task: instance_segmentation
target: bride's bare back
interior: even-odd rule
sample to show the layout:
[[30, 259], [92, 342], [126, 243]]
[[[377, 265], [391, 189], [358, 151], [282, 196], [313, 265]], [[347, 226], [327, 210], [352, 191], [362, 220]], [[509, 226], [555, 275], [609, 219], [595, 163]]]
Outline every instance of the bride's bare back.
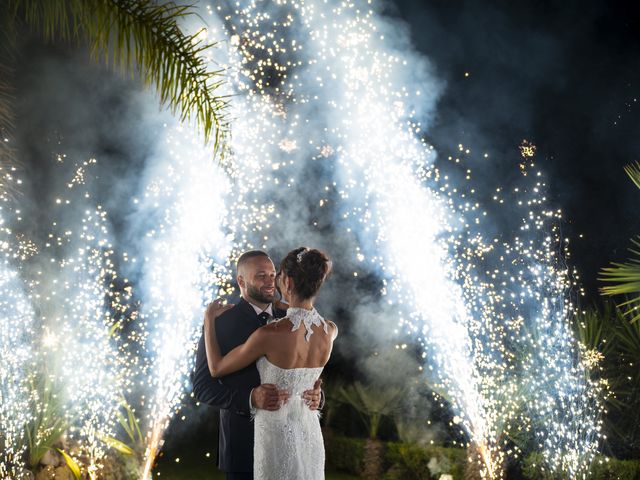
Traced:
[[327, 320], [327, 334], [322, 326], [314, 325], [309, 326], [313, 332], [309, 337], [308, 342], [305, 338], [306, 330], [304, 326], [292, 332], [293, 323], [286, 317], [261, 328], [264, 334], [265, 342], [264, 349], [268, 360], [273, 364], [283, 369], [306, 368], [315, 368], [325, 366], [331, 356], [332, 347], [338, 331], [335, 323]]
[[243, 368], [264, 356], [274, 365], [283, 369], [306, 368], [317, 368], [322, 367], [328, 362], [338, 330], [334, 323], [325, 321], [316, 311], [297, 308], [290, 308], [288, 317], [257, 329], [246, 341], [223, 356], [220, 354], [219, 347], [215, 338], [215, 328], [211, 328], [208, 315], [205, 321], [205, 342], [207, 350], [207, 358], [212, 376], [219, 377], [227, 375]]

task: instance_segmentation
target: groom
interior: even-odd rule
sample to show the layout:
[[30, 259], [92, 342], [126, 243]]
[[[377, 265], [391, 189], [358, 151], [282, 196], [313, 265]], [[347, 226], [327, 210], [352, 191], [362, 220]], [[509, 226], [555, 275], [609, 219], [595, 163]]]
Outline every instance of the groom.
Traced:
[[[254, 438], [251, 410], [256, 409], [277, 410], [288, 398], [288, 392], [278, 390], [276, 385], [262, 384], [255, 364], [219, 379], [211, 377], [207, 362], [203, 335], [198, 345], [195, 369], [192, 375], [193, 392], [198, 401], [220, 409], [218, 466], [226, 475], [227, 480], [253, 480], [253, 448]], [[238, 304], [227, 310], [218, 317], [215, 324], [217, 338], [223, 355], [245, 342], [256, 329], [268, 322], [286, 316], [286, 311], [274, 307], [276, 271], [273, 262], [265, 252], [254, 250], [242, 253], [237, 263], [237, 281], [242, 295]], [[304, 396], [312, 410], [318, 409], [321, 397], [320, 380], [317, 380], [313, 390], [305, 391]]]

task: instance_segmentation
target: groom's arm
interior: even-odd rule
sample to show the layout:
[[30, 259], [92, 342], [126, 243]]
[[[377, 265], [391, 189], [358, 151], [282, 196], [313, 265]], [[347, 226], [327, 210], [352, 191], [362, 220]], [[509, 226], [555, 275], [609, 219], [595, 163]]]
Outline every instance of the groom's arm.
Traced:
[[250, 407], [251, 389], [237, 389], [229, 387], [216, 378], [212, 378], [208, 367], [204, 339], [203, 334], [198, 343], [195, 368], [191, 377], [194, 396], [199, 401], [216, 408], [232, 410], [237, 414], [246, 416], [250, 416]]

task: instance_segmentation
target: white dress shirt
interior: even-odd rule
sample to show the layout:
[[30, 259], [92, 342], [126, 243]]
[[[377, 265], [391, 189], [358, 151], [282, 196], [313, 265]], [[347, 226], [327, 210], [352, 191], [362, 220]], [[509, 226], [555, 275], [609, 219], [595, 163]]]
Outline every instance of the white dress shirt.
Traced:
[[[266, 309], [262, 309], [259, 307], [250, 302], [248, 302], [253, 308], [255, 311], [257, 316], [264, 312], [268, 313], [273, 320], [273, 309], [272, 304], [269, 304]], [[272, 320], [270, 320], [266, 323], [268, 323]]]

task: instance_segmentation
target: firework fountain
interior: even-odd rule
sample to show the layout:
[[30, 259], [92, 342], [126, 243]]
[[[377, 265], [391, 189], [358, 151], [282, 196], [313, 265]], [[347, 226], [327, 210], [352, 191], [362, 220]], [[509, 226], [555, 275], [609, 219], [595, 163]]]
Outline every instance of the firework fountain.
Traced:
[[146, 403], [149, 431], [143, 478], [149, 478], [164, 432], [181, 401], [187, 385], [185, 374], [189, 371], [194, 354], [193, 348], [201, 332], [202, 314], [206, 302], [223, 293], [228, 282], [226, 265], [230, 254], [230, 242], [226, 232], [226, 212], [223, 201], [228, 182], [222, 171], [212, 163], [211, 150], [204, 147], [202, 139], [188, 134], [180, 125], [167, 126], [161, 153], [156, 157], [147, 171], [142, 198], [134, 200], [138, 207], [134, 223], [143, 235], [142, 279], [140, 285], [143, 300], [140, 320], [151, 326], [146, 348], [149, 353], [150, 397]]
[[2, 449], [0, 453], [0, 478], [22, 478], [23, 463], [20, 458], [25, 454], [26, 445], [24, 438], [24, 426], [32, 420], [32, 412], [28, 407], [31, 394], [29, 386], [29, 372], [33, 370], [34, 362], [34, 354], [31, 344], [35, 334], [34, 319], [34, 312], [16, 271], [13, 267], [13, 257], [21, 254], [8, 248], [11, 243], [10, 230], [2, 226], [3, 243], [2, 262], [0, 269], [1, 316], [0, 321], [0, 356], [3, 360], [0, 366], [0, 418]]
[[[206, 7], [207, 28], [194, 27], [201, 42], [225, 40], [221, 48], [203, 51], [217, 70], [222, 63], [229, 75], [231, 134], [224, 166], [217, 165], [192, 128], [167, 119], [160, 146], [147, 166], [127, 220], [134, 256], [114, 254], [105, 209], [92, 203], [90, 192], [78, 193], [94, 160], [78, 165], [67, 185], [70, 192], [55, 200], [62, 210], [74, 207], [79, 229], [56, 222], [38, 258], [29, 301], [21, 292], [10, 263], [19, 261], [7, 252], [2, 277], [3, 307], [19, 305], [19, 313], [0, 326], [2, 355], [13, 360], [0, 366], [0, 419], [6, 443], [19, 446], [19, 428], [30, 420], [21, 397], [32, 395], [22, 373], [35, 357], [29, 349], [38, 341], [66, 391], [69, 432], [82, 447], [76, 454], [88, 456], [91, 472], [98, 471], [105, 448], [99, 438], [114, 434], [114, 420], [123, 393], [142, 386], [141, 404], [147, 433], [143, 478], [148, 479], [168, 423], [179, 408], [200, 329], [203, 305], [230, 288], [229, 263], [242, 249], [283, 247], [292, 237], [301, 243], [318, 212], [305, 208], [335, 209], [333, 230], [356, 238], [352, 256], [384, 282], [383, 299], [397, 311], [397, 333], [409, 336], [423, 347], [427, 380], [448, 399], [484, 478], [501, 478], [507, 456], [521, 453], [510, 441], [515, 430], [533, 433], [551, 468], [568, 472], [574, 479], [583, 476], [597, 448], [600, 435], [598, 385], [590, 382], [568, 323], [573, 307], [570, 299], [571, 275], [563, 260], [568, 251], [558, 226], [562, 215], [545, 207], [545, 186], [530, 144], [522, 146], [521, 183], [506, 189], [496, 186], [495, 205], [511, 203], [523, 221], [514, 237], [486, 238], [482, 227], [491, 217], [474, 195], [451, 182], [446, 170], [460, 171], [460, 158], [439, 159], [424, 137], [442, 85], [433, 79], [428, 62], [414, 54], [398, 26], [384, 19], [370, 2], [282, 1], [270, 5], [250, 1]], [[116, 266], [120, 262], [136, 281], [136, 291], [122, 287]], [[39, 306], [46, 330], [35, 332], [31, 304]], [[126, 351], [117, 346], [123, 319], [129, 323]], [[0, 473], [21, 452], [5, 448]], [[297, 195], [305, 196], [302, 207], [289, 200]], [[460, 157], [473, 154], [460, 145]], [[463, 174], [472, 185], [470, 170]]]
[[[87, 467], [89, 475], [94, 478], [101, 465], [100, 461], [107, 449], [100, 436], [115, 436], [116, 415], [127, 378], [124, 365], [120, 361], [118, 348], [110, 334], [116, 320], [111, 314], [109, 297], [113, 282], [117, 276], [112, 259], [113, 247], [110, 243], [105, 211], [99, 206], [83, 211], [80, 229], [76, 236], [70, 229], [58, 237], [72, 253], [59, 260], [57, 272], [47, 275], [42, 285], [48, 292], [41, 297], [40, 305], [47, 315], [45, 326], [47, 332], [44, 338], [47, 348], [45, 355], [51, 357], [44, 360], [50, 369], [53, 365], [58, 380], [63, 386], [61, 393], [64, 399], [64, 412], [70, 426], [67, 433], [70, 440], [76, 440], [79, 446], [78, 453], [83, 453], [90, 459]], [[50, 284], [46, 279], [54, 279]]]
[[[113, 323], [110, 298], [111, 282], [116, 277], [111, 258], [113, 251], [108, 239], [106, 212], [99, 207], [91, 208], [91, 194], [76, 188], [84, 183], [84, 172], [91, 160], [76, 169], [67, 185], [66, 198], [57, 198], [54, 203], [59, 208], [82, 205], [81, 220], [77, 230], [54, 216], [46, 241], [40, 245], [22, 233], [23, 214], [20, 209], [8, 209], [15, 230], [3, 227], [5, 238], [2, 290], [7, 300], [3, 303], [7, 318], [2, 322], [3, 362], [2, 428], [5, 445], [4, 452], [15, 458], [4, 458], [1, 467], [6, 474], [30, 443], [30, 461], [36, 461], [51, 445], [46, 441], [58, 432], [66, 432], [66, 441], [73, 444], [71, 455], [84, 458], [88, 474], [94, 479], [107, 448], [99, 436], [113, 435], [120, 393], [126, 380], [125, 368], [109, 333]], [[15, 470], [10, 478], [22, 478]], [[64, 163], [64, 156], [58, 156], [58, 163]]]
[[[90, 478], [96, 478], [108, 448], [103, 439], [115, 436], [117, 420], [116, 414], [120, 407], [121, 398], [131, 381], [131, 372], [120, 353], [120, 349], [114, 333], [119, 321], [119, 306], [124, 300], [120, 293], [114, 291], [114, 282], [118, 280], [107, 212], [100, 205], [96, 205], [88, 189], [91, 185], [91, 169], [97, 163], [94, 158], [73, 165], [64, 191], [54, 200], [53, 215], [47, 239], [31, 260], [29, 267], [33, 300], [40, 313], [40, 333], [34, 337], [39, 344], [38, 353], [39, 370], [45, 381], [45, 388], [48, 398], [54, 399], [59, 408], [54, 414], [60, 417], [59, 425], [65, 426], [65, 440], [70, 446], [69, 454], [81, 459]], [[52, 408], [36, 398], [35, 411]], [[51, 426], [39, 425], [38, 435], [46, 436], [46, 429]], [[63, 165], [67, 161], [64, 155], [58, 155], [58, 163]]]

